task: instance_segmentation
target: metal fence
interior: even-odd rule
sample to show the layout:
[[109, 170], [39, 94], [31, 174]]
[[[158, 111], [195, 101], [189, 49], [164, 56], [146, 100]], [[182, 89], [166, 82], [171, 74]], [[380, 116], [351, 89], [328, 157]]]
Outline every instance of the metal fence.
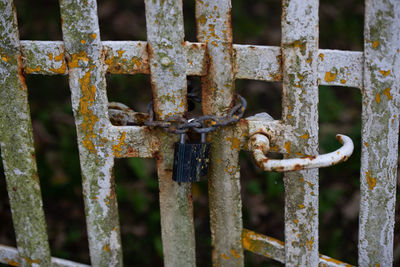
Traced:
[[314, 169], [285, 173], [285, 242], [243, 228], [238, 157], [240, 149], [246, 149], [249, 136], [254, 133], [266, 134], [275, 150], [290, 157], [318, 155], [318, 85], [334, 85], [360, 88], [362, 93], [362, 145], [358, 261], [360, 266], [391, 266], [393, 261], [393, 239], [399, 120], [400, 60], [400, 2], [396, 0], [365, 0], [364, 52], [318, 49], [318, 0], [284, 0], [282, 6], [282, 38], [281, 47], [232, 44], [231, 5], [229, 0], [196, 0], [198, 43], [184, 42], [182, 2], [169, 0], [146, 0], [147, 41], [101, 41], [95, 0], [60, 0], [63, 41], [20, 41], [15, 9], [11, 0], [0, 0], [0, 144], [18, 248], [0, 246], [0, 262], [16, 266], [85, 266], [67, 260], [51, 257], [47, 234], [34, 150], [25, 74], [68, 75], [78, 138], [91, 264], [95, 266], [122, 266], [122, 252], [118, 212], [112, 172], [115, 158], [132, 157], [156, 158], [157, 163], [164, 262], [166, 266], [192, 266], [196, 264], [191, 184], [178, 184], [172, 181], [173, 144], [179, 137], [156, 128], [141, 126], [112, 126], [108, 113], [105, 74], [150, 74], [156, 118], [160, 120], [176, 115], [184, 116], [187, 106], [186, 75], [202, 76], [202, 106], [204, 114], [225, 115], [234, 101], [234, 79], [246, 79], [283, 82], [283, 121], [267, 120], [262, 116], [243, 119], [233, 126], [224, 127], [210, 135], [212, 146], [208, 185], [212, 244], [213, 266], [244, 266], [243, 250], [248, 250], [292, 266], [344, 266], [348, 265], [318, 253], [318, 170]]

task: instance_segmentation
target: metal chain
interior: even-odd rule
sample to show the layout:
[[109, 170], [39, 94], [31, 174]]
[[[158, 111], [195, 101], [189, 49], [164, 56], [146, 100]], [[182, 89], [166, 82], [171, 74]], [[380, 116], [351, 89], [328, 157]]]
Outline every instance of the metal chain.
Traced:
[[145, 125], [151, 127], [158, 127], [165, 128], [167, 132], [178, 134], [182, 134], [186, 133], [191, 129], [198, 133], [208, 133], [214, 131], [219, 127], [226, 126], [238, 122], [242, 118], [244, 113], [247, 106], [246, 100], [240, 95], [236, 95], [236, 97], [239, 101], [230, 111], [227, 116], [222, 117], [218, 117], [214, 115], [206, 115], [195, 118], [187, 119], [182, 117], [174, 116], [170, 117], [164, 121], [160, 121], [154, 120], [153, 102], [149, 102], [148, 109], [149, 117], [148, 121], [144, 122]]

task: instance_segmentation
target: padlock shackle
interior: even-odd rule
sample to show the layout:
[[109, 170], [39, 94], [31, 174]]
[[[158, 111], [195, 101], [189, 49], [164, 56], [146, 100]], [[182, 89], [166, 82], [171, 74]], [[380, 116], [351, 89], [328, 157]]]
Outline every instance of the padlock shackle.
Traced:
[[184, 133], [183, 132], [180, 136], [180, 142], [181, 144], [185, 144], [186, 140], [186, 134]]

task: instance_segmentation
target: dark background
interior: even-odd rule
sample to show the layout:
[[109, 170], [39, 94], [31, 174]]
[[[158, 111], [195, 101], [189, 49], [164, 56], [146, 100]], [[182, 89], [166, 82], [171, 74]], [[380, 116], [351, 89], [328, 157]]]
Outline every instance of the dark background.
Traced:
[[[28, 85], [38, 167], [52, 255], [89, 264], [87, 236], [84, 214], [79, 161], [75, 129], [71, 106], [67, 76], [50, 76], [30, 75], [25, 78]], [[361, 107], [361, 94], [358, 88], [319, 86], [320, 153], [325, 153], [338, 148], [338, 144], [334, 137], [337, 132], [348, 135], [355, 141], [355, 150], [352, 157], [346, 163], [320, 170], [320, 253], [353, 264], [357, 264]], [[162, 266], [162, 246], [160, 232], [160, 218], [157, 180], [154, 159], [131, 158], [116, 160], [115, 171], [125, 266]], [[241, 152], [242, 191], [244, 227], [283, 240], [284, 227], [283, 200], [284, 190], [281, 173], [263, 172], [255, 166], [248, 153]], [[320, 48], [363, 51], [363, 0], [320, 0]], [[280, 34], [281, 1], [275, 0], [233, 0], [232, 18], [234, 43], [280, 46]], [[101, 0], [97, 3], [102, 40], [146, 40], [146, 29], [143, 0]], [[15, 0], [21, 39], [26, 40], [62, 40], [58, 1], [44, 0], [29, 1]], [[119, 101], [138, 111], [144, 112], [152, 96], [148, 75], [107, 75], [108, 96], [110, 101]], [[281, 116], [281, 83], [243, 80], [236, 80], [236, 89], [249, 103], [245, 116], [266, 111], [278, 120]], [[206, 181], [193, 185], [193, 190], [198, 266], [211, 266], [211, 252], [207, 189]], [[0, 162], [0, 244], [15, 246], [15, 241], [3, 170]], [[196, 41], [194, 13], [194, 0], [183, 0], [186, 40]], [[246, 266], [280, 266], [283, 265], [245, 251]], [[395, 239], [395, 265], [400, 263], [399, 194], [397, 194]], [[199, 77], [189, 77], [192, 86], [199, 86]]]

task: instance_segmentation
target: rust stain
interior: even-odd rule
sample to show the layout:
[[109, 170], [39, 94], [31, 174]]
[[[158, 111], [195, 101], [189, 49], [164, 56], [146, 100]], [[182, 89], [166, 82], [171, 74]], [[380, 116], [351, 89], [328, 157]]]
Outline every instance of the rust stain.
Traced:
[[376, 185], [376, 178], [372, 177], [369, 170], [368, 172], [367, 170], [366, 174], [367, 182], [369, 185], [369, 189], [372, 190], [373, 190]]
[[10, 260], [7, 258], [3, 258], [3, 262], [7, 262], [8, 265], [15, 266], [20, 266], [20, 263], [15, 261], [11, 259]]
[[380, 93], [376, 93], [375, 99], [378, 104], [381, 102]]
[[337, 74], [338, 73], [326, 72], [325, 75], [325, 81], [327, 82], [331, 82], [335, 81]]
[[391, 73], [391, 70], [386, 70], [388, 71], [383, 70], [379, 70], [380, 73], [386, 77], [387, 76]]
[[40, 262], [40, 260], [38, 259], [33, 259], [35, 260], [30, 259], [27, 257], [23, 257], [24, 260], [29, 264], [34, 264], [32, 263], [39, 264]]
[[22, 85], [18, 87], [18, 89], [23, 91], [27, 91], [27, 85], [26, 87], [25, 77], [23, 73], [23, 70], [22, 65], [23, 67], [22, 59], [21, 55], [18, 55], [17, 59], [18, 63], [18, 76], [20, 80], [21, 84]]
[[383, 93], [385, 95], [386, 95], [389, 100], [392, 100], [393, 98], [390, 92], [391, 88], [389, 87], [385, 89]]

